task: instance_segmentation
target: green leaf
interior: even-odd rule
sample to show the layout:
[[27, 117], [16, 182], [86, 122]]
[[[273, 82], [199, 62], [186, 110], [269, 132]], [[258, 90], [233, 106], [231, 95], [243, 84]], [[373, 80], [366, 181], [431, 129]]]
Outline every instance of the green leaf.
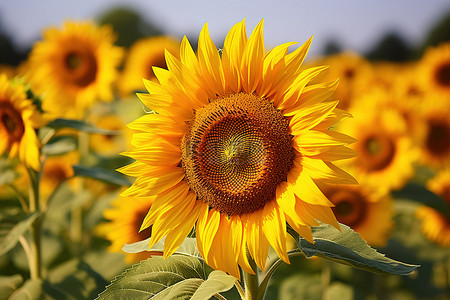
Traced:
[[52, 288], [63, 294], [69, 299], [92, 299], [98, 295], [108, 283], [102, 276], [95, 271], [85, 262], [74, 259], [60, 265], [49, 273], [49, 279]]
[[[164, 249], [165, 237], [158, 242], [149, 250], [149, 244], [150, 238], [131, 244], [125, 244], [122, 249], [124, 252], [131, 253], [137, 253], [145, 251], [158, 251], [163, 252]], [[196, 240], [195, 238], [191, 238], [187, 237], [180, 246], [175, 252], [175, 253], [179, 254], [183, 254], [196, 257], [201, 258], [200, 252], [198, 250]]]
[[313, 256], [321, 257], [352, 266], [357, 268], [376, 273], [387, 273], [401, 275], [407, 275], [412, 273], [419, 266], [415, 265], [406, 264], [386, 257], [372, 248], [361, 238], [359, 234], [346, 225], [340, 224], [341, 228], [341, 232], [337, 230], [327, 223], [317, 227], [312, 227], [314, 241], [314, 245], [310, 243], [303, 238], [299, 238], [298, 245], [302, 252], [309, 258]]
[[213, 295], [230, 290], [233, 287], [237, 280], [238, 279], [219, 270], [215, 270], [209, 274], [208, 279], [201, 284], [195, 292], [190, 299], [193, 300], [199, 300], [208, 299], [212, 297]]
[[12, 168], [8, 159], [0, 159], [0, 186], [5, 185], [11, 184], [18, 177], [18, 173]]
[[14, 226], [8, 233], [5, 238], [1, 240], [0, 247], [0, 255], [4, 255], [5, 254], [15, 246], [19, 240], [19, 239], [30, 227], [32, 223], [36, 220], [40, 213], [36, 212], [29, 215], [23, 220]]
[[23, 283], [23, 279], [21, 275], [17, 274], [16, 275], [10, 276], [0, 276], [0, 300], [3, 300], [8, 299], [11, 294]]
[[34, 280], [30, 279], [32, 280], [27, 280], [24, 285], [13, 293], [8, 299], [11, 300], [37, 300], [42, 298], [43, 291], [42, 286], [42, 281], [40, 280]]
[[102, 181], [108, 183], [121, 186], [128, 186], [131, 184], [126, 177], [120, 173], [116, 171], [111, 171], [103, 169], [96, 167], [89, 167], [78, 165], [73, 166], [75, 176], [80, 176], [87, 177]]
[[[200, 281], [205, 279], [204, 265], [198, 258], [187, 256], [173, 255], [164, 260], [160, 256], [155, 256], [139, 263], [133, 266], [120, 275], [101, 293], [97, 299], [103, 300], [112, 299], [170, 299], [162, 296], [167, 295], [172, 295], [178, 293], [184, 293], [187, 291], [195, 291], [200, 285]], [[160, 296], [156, 297], [159, 293]]]
[[42, 153], [50, 156], [55, 155], [61, 155], [69, 152], [74, 150], [78, 147], [74, 138], [69, 136], [65, 136], [67, 137], [58, 137], [52, 140], [52, 142], [44, 145], [41, 150]]
[[63, 119], [59, 118], [52, 121], [48, 123], [47, 124], [46, 126], [57, 130], [60, 129], [66, 128], [70, 128], [89, 133], [103, 134], [108, 135], [116, 135], [119, 133], [116, 131], [108, 130], [96, 127], [93, 125], [89, 123], [77, 120], [67, 119]]

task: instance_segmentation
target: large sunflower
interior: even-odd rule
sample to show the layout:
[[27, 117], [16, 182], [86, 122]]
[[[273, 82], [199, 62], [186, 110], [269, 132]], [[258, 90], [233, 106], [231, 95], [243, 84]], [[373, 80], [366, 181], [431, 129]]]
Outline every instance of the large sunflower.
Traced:
[[266, 53], [263, 38], [263, 21], [259, 23], [248, 39], [244, 21], [234, 26], [227, 35], [221, 56], [210, 38], [207, 25], [200, 32], [197, 55], [186, 38], [182, 40], [179, 59], [166, 51], [167, 70], [152, 68], [159, 82], [143, 81], [150, 94], [139, 94], [141, 101], [159, 114], [147, 114], [128, 125], [135, 131], [132, 141], [134, 148], [124, 153], [137, 161], [120, 170], [126, 174], [137, 178], [135, 183], [122, 194], [131, 197], [156, 196], [152, 206], [142, 225], [142, 229], [152, 226], [151, 247], [165, 235], [164, 257], [171, 256], [195, 225], [198, 248], [208, 265], [239, 277], [238, 265], [248, 272], [253, 273], [248, 260], [247, 251], [262, 270], [265, 265], [270, 244], [282, 259], [288, 263], [286, 247], [286, 222], [301, 235], [312, 242], [311, 226], [319, 225], [316, 219], [340, 228], [331, 209], [333, 205], [318, 188], [317, 183], [355, 183], [354, 178], [335, 166], [331, 161], [352, 157], [355, 153], [345, 146], [355, 140], [328, 128], [349, 115], [336, 108], [337, 101], [329, 101], [337, 82], [308, 84], [310, 80], [326, 68], [322, 67], [303, 69], [301, 65], [310, 46], [311, 39], [291, 53], [287, 54], [290, 43], [283, 44]]
[[20, 160], [28, 166], [36, 170], [40, 169], [41, 164], [39, 156], [39, 141], [34, 130], [43, 125], [43, 121], [39, 112], [30, 99], [27, 98], [24, 86], [17, 82], [13, 83], [9, 81], [5, 74], [0, 74], [0, 154], [9, 153], [10, 158], [18, 156]]
[[127, 56], [121, 78], [119, 82], [119, 90], [123, 96], [129, 95], [133, 92], [140, 90], [143, 91], [142, 78], [152, 80], [156, 80], [155, 74], [153, 73], [152, 66], [166, 68], [165, 55], [165, 49], [175, 55], [179, 54], [179, 49], [180, 43], [174, 38], [167, 36], [155, 36], [141, 39], [135, 42], [130, 49]]
[[50, 28], [43, 32], [43, 40], [36, 43], [31, 51], [29, 59], [29, 74], [33, 85], [39, 93], [44, 94], [43, 109], [53, 116], [61, 117], [78, 118], [82, 117], [85, 110], [93, 105], [94, 101], [113, 101], [112, 83], [116, 80], [118, 73], [116, 69], [122, 58], [122, 49], [114, 46], [115, 35], [109, 26], [97, 27], [93, 22], [66, 22], [62, 29]]

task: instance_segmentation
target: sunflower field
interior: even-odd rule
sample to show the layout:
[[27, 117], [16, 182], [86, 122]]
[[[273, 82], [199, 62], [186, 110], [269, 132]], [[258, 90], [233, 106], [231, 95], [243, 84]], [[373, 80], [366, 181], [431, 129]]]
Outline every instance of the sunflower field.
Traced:
[[314, 38], [269, 47], [264, 40], [264, 27], [272, 25], [262, 19], [254, 28], [248, 29], [244, 20], [231, 26], [222, 44], [215, 46], [206, 23], [196, 39], [158, 34], [137, 37], [126, 45], [122, 42], [126, 37], [110, 24], [74, 19], [44, 30], [20, 64], [0, 64], [0, 299], [283, 299], [377, 299], [381, 300], [450, 299], [450, 40], [427, 46], [416, 58], [401, 62], [375, 60], [349, 50], [320, 55], [307, 55]]

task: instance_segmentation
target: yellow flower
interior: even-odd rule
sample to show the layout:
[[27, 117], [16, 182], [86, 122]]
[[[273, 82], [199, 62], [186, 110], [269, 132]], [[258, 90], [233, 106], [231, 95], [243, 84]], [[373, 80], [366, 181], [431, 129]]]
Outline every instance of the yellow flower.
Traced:
[[428, 48], [420, 62], [420, 70], [418, 74], [427, 91], [441, 95], [446, 97], [450, 96], [450, 42], [449, 42], [438, 45], [440, 46]]
[[139, 40], [133, 44], [129, 51], [119, 83], [119, 88], [120, 92], [124, 97], [136, 91], [142, 91], [143, 89], [142, 79], [156, 80], [155, 74], [153, 73], [152, 66], [166, 68], [165, 55], [164, 56], [165, 49], [176, 56], [179, 52], [179, 42], [174, 38], [166, 36], [159, 36], [155, 37], [150, 37]]
[[431, 240], [444, 247], [450, 247], [450, 217], [448, 213], [450, 210], [450, 168], [443, 168], [433, 178], [427, 181], [426, 186], [432, 192], [437, 195], [443, 200], [444, 204], [447, 208], [447, 215], [441, 211], [435, 210], [428, 207], [421, 207], [417, 212], [417, 216], [422, 219], [422, 229], [425, 235]]
[[98, 27], [90, 22], [66, 22], [62, 29], [50, 28], [44, 31], [43, 40], [36, 43], [31, 51], [29, 59], [29, 73], [31, 81], [38, 93], [44, 95], [43, 109], [53, 117], [81, 118], [86, 110], [99, 100], [107, 102], [113, 100], [112, 85], [118, 75], [117, 67], [121, 61], [122, 55], [122, 49], [113, 45], [115, 38], [111, 28], [106, 26]]
[[419, 109], [423, 127], [420, 147], [421, 149], [421, 163], [433, 167], [438, 168], [450, 165], [450, 117], [449, 102], [447, 98], [443, 97], [428, 95], [422, 102]]
[[385, 194], [392, 190], [401, 188], [414, 174], [413, 164], [417, 159], [417, 151], [407, 133], [408, 128], [404, 118], [400, 115], [398, 111], [392, 108], [380, 106], [380, 94], [374, 91], [359, 99], [359, 105], [356, 105], [351, 112], [354, 118], [342, 124], [341, 130], [347, 134], [355, 137], [359, 141], [351, 146], [358, 153], [357, 157], [345, 163], [351, 166], [356, 177], [366, 182], [368, 186], [376, 190], [381, 194]]
[[39, 171], [41, 163], [39, 156], [39, 142], [35, 130], [44, 124], [40, 114], [35, 106], [33, 105], [32, 100], [28, 99], [25, 92], [25, 87], [19, 83], [12, 84], [4, 74], [0, 74], [0, 154], [9, 153], [10, 158], [18, 156], [21, 162], [25, 163], [25, 165]]
[[393, 227], [392, 217], [394, 212], [392, 199], [387, 195], [380, 195], [373, 192], [368, 186], [364, 186], [361, 182], [359, 186], [351, 185], [334, 185], [324, 189], [324, 193], [335, 206], [333, 209], [338, 221], [349, 226], [359, 233], [364, 240], [369, 244], [376, 247], [386, 246], [387, 241], [390, 233]]
[[315, 62], [314, 65], [323, 65], [321, 64], [329, 65], [330, 67], [319, 80], [334, 80], [339, 77], [339, 85], [336, 90], [336, 97], [339, 101], [338, 107], [342, 109], [348, 109], [352, 104], [356, 97], [362, 93], [367, 87], [367, 83], [372, 77], [372, 69], [370, 63], [363, 57], [353, 52], [344, 52], [326, 57]]
[[70, 152], [64, 155], [56, 156], [50, 156], [46, 159], [41, 177], [40, 186], [40, 190], [42, 195], [41, 199], [47, 198], [55, 189], [60, 183], [74, 175], [73, 166], [77, 164], [79, 160], [79, 156], [78, 152]]
[[[153, 201], [153, 197], [137, 197], [135, 198], [121, 197], [112, 202], [112, 207], [104, 211], [103, 215], [108, 222], [103, 223], [97, 226], [96, 231], [99, 235], [106, 237], [111, 243], [107, 250], [114, 253], [123, 253], [122, 247], [126, 244], [134, 243], [149, 238], [151, 234], [151, 228], [148, 228], [140, 232], [139, 231], [141, 224], [145, 217]], [[130, 264], [138, 262], [151, 256], [151, 253], [147, 252], [141, 252], [139, 253], [127, 253], [125, 259], [126, 262]]]
[[248, 39], [243, 21], [234, 26], [227, 35], [221, 57], [211, 39], [206, 24], [200, 34], [197, 54], [195, 54], [187, 39], [183, 38], [180, 49], [180, 60], [166, 51], [167, 69], [153, 68], [159, 82], [143, 81], [150, 94], [138, 94], [142, 102], [160, 114], [147, 114], [129, 125], [135, 132], [132, 139], [133, 148], [125, 153], [137, 161], [120, 170], [126, 174], [137, 178], [134, 184], [121, 195], [132, 197], [156, 196], [152, 206], [142, 225], [142, 229], [152, 226], [151, 247], [165, 235], [164, 257], [171, 256], [195, 225], [197, 246], [209, 266], [239, 277], [238, 265], [248, 272], [253, 272], [247, 258], [247, 250], [260, 269], [264, 269], [270, 244], [282, 259], [288, 263], [286, 240], [286, 221], [301, 235], [312, 242], [311, 226], [318, 226], [317, 220], [339, 227], [331, 208], [332, 204], [318, 188], [317, 183], [355, 183], [354, 178], [335, 166], [331, 161], [352, 157], [354, 152], [345, 146], [355, 140], [328, 128], [349, 115], [336, 108], [337, 102], [330, 99], [337, 82], [309, 84], [310, 79], [319, 74], [325, 67], [305, 69], [300, 67], [310, 46], [311, 39], [291, 53], [287, 54], [290, 43], [283, 44], [266, 53], [263, 38], [263, 21], [259, 23]]
[[430, 207], [426, 206], [422, 206], [417, 209], [415, 216], [422, 221], [422, 231], [427, 238], [433, 242], [443, 247], [450, 247], [450, 218], [442, 214], [438, 211]]
[[106, 135], [108, 134], [90, 134], [90, 144], [93, 150], [98, 153], [104, 155], [114, 155], [120, 152], [125, 150], [129, 144], [130, 136], [129, 130], [124, 123], [117, 115], [113, 114], [110, 114], [98, 117], [97, 117], [95, 121], [93, 122], [97, 127], [108, 130], [115, 131], [117, 134]]

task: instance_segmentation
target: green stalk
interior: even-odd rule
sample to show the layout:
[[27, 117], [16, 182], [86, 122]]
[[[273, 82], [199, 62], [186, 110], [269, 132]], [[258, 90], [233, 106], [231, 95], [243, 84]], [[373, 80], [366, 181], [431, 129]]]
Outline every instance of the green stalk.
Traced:
[[[41, 220], [39, 216], [31, 226], [31, 246], [30, 244], [32, 260], [30, 266], [30, 271], [31, 279], [41, 279]], [[39, 211], [39, 173], [29, 168], [28, 167], [28, 171], [30, 178], [31, 183], [29, 191], [29, 209], [30, 213], [35, 213], [33, 212]]]
[[245, 299], [248, 300], [255, 300], [257, 299], [259, 283], [258, 284], [257, 266], [255, 262], [247, 250], [247, 257], [251, 267], [255, 274], [251, 274], [245, 271], [243, 271], [243, 277], [245, 288]]

